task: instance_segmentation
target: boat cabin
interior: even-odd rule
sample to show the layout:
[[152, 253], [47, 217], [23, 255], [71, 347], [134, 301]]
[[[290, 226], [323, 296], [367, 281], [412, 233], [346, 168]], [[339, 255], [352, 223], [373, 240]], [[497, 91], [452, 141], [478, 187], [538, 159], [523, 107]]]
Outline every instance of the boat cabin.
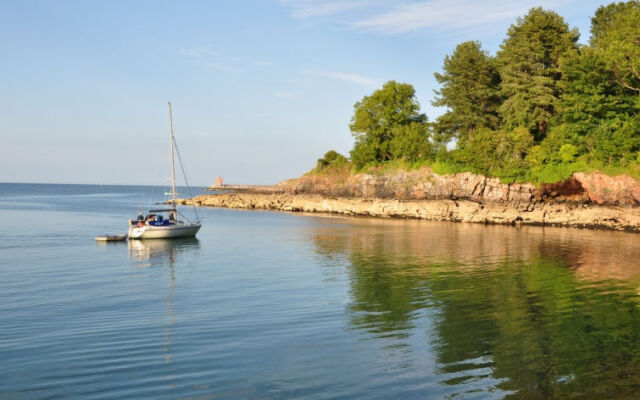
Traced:
[[140, 210], [135, 221], [130, 221], [130, 225], [145, 226], [143, 225], [158, 226], [166, 226], [173, 225], [177, 223], [177, 211], [174, 209], [158, 209], [154, 210], [149, 210], [149, 212], [145, 217]]

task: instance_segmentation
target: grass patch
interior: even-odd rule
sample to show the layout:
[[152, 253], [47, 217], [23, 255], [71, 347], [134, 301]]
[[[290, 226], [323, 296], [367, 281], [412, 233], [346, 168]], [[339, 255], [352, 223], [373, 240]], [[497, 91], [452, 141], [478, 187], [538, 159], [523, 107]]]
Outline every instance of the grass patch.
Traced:
[[599, 170], [602, 173], [613, 176], [618, 175], [626, 175], [631, 177], [636, 180], [640, 181], [640, 162], [635, 161], [625, 166], [616, 166], [606, 165], [592, 166], [581, 172], [594, 172], [595, 170]]
[[630, 176], [636, 180], [640, 181], [640, 162], [636, 161], [630, 163], [625, 166], [617, 166], [609, 165], [596, 161], [589, 161], [579, 158], [576, 162], [563, 164], [551, 164], [533, 167], [527, 172], [526, 179], [530, 182], [538, 184], [545, 183], [553, 183], [562, 181], [568, 178], [574, 173], [578, 172], [591, 173], [598, 171], [609, 176], [624, 175]]
[[471, 167], [452, 160], [424, 160], [416, 162], [409, 162], [402, 160], [396, 160], [380, 163], [372, 163], [365, 165], [361, 170], [356, 170], [351, 162], [347, 161], [334, 162], [321, 168], [316, 167], [305, 175], [316, 175], [333, 177], [340, 181], [344, 181], [350, 176], [357, 173], [364, 173], [378, 176], [428, 167], [435, 173], [441, 175], [450, 175], [464, 172], [468, 172], [493, 178], [499, 178], [502, 183], [532, 183], [538, 185], [545, 183], [554, 183], [566, 180], [574, 173], [578, 172], [591, 173], [598, 171], [609, 176], [626, 175], [640, 181], [640, 161], [634, 161], [624, 166], [609, 165], [595, 160], [588, 160], [584, 158], [579, 158], [575, 161], [570, 163], [548, 164], [531, 167], [527, 169], [498, 168], [489, 173], [485, 171], [478, 171]]

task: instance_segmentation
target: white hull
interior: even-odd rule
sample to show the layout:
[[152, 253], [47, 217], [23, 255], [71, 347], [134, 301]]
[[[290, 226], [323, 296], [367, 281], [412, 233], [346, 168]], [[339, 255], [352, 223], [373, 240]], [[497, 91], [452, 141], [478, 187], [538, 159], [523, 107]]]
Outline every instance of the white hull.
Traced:
[[130, 226], [128, 235], [129, 239], [160, 239], [175, 238], [194, 237], [202, 225], [195, 223], [197, 224], [181, 224], [165, 226], [155, 226], [145, 225], [141, 227], [134, 226]]

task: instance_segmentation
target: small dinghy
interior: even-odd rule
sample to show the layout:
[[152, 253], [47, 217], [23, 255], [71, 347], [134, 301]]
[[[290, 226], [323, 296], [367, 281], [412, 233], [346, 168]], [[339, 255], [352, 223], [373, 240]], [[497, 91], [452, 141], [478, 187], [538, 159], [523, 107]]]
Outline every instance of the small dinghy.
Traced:
[[119, 241], [123, 241], [127, 239], [127, 234], [124, 234], [120, 235], [107, 235], [97, 236], [93, 239], [98, 242], [104, 242]]

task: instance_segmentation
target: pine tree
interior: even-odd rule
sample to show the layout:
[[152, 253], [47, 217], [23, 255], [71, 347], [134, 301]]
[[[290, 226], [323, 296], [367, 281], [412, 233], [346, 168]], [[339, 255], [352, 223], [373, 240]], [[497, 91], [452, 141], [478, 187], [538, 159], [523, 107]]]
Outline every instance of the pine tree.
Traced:
[[508, 37], [504, 40], [498, 53], [499, 69], [502, 81], [501, 90], [505, 100], [500, 109], [505, 128], [512, 129], [518, 126], [525, 126], [539, 140], [543, 139], [547, 132], [549, 122], [556, 112], [556, 105], [561, 92], [558, 82], [561, 77], [560, 60], [571, 52], [577, 50], [577, 42], [579, 35], [576, 29], [570, 30], [562, 17], [552, 11], [547, 11], [540, 8], [532, 8], [524, 18], [519, 18], [517, 22], [508, 29]]
[[622, 14], [625, 14], [631, 12], [640, 7], [640, 1], [634, 0], [626, 2], [612, 3], [605, 6], [602, 6], [597, 9], [594, 16], [591, 20], [591, 30], [590, 45], [595, 48], [599, 45], [606, 35], [607, 31], [615, 24], [615, 20]]
[[494, 59], [481, 49], [480, 43], [476, 41], [467, 41], [458, 45], [451, 56], [447, 55], [444, 60], [443, 73], [434, 73], [435, 77], [442, 86], [440, 90], [436, 91], [436, 99], [431, 103], [435, 106], [441, 106], [448, 107], [448, 111], [437, 119], [434, 125], [435, 130], [441, 141], [448, 141], [451, 137], [456, 138], [459, 142], [469, 140], [475, 131], [480, 128], [498, 129], [499, 122], [498, 108], [500, 104], [499, 87], [499, 76]]

